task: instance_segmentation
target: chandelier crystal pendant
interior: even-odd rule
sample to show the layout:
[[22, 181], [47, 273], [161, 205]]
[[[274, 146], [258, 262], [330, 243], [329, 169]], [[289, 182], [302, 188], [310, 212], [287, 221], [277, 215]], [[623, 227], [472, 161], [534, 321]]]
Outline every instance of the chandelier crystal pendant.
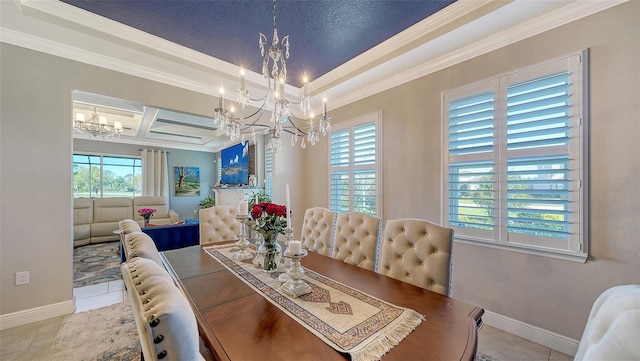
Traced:
[[[225, 106], [224, 87], [220, 87], [218, 107], [214, 111], [214, 124], [219, 125], [232, 142], [238, 139], [245, 140], [245, 134], [250, 133], [255, 139], [256, 133], [256, 128], [268, 128], [269, 140], [266, 148], [273, 153], [281, 149], [281, 138], [284, 132], [291, 134], [291, 143], [293, 147], [301, 139], [300, 147], [305, 148], [307, 143], [314, 145], [319, 141], [319, 133], [325, 136], [330, 129], [331, 117], [327, 115], [327, 99], [323, 97], [323, 114], [316, 121], [311, 110], [311, 97], [308, 92], [308, 76], [304, 73], [302, 93], [299, 98], [299, 102], [290, 102], [285, 95], [285, 87], [287, 76], [287, 60], [290, 54], [289, 47], [289, 35], [279, 38], [276, 22], [276, 1], [274, 0], [272, 16], [273, 22], [273, 36], [270, 43], [263, 33], [259, 33], [259, 41], [260, 53], [263, 58], [262, 67], [262, 75], [267, 81], [266, 94], [261, 98], [252, 98], [246, 86], [245, 75], [245, 69], [240, 66], [240, 88], [236, 90], [236, 103], [242, 111], [253, 102], [262, 102], [255, 113], [244, 117], [234, 116], [235, 109], [232, 103], [227, 110]], [[268, 125], [258, 123], [267, 107], [272, 109], [270, 120]], [[298, 105], [302, 116], [294, 116], [290, 104]]]
[[121, 123], [116, 121], [113, 125], [109, 125], [105, 116], [99, 116], [96, 108], [94, 106], [91, 118], [87, 121], [84, 113], [76, 113], [73, 123], [73, 130], [74, 134], [85, 134], [90, 137], [101, 137], [105, 139], [110, 138], [119, 138], [123, 131], [123, 127]]

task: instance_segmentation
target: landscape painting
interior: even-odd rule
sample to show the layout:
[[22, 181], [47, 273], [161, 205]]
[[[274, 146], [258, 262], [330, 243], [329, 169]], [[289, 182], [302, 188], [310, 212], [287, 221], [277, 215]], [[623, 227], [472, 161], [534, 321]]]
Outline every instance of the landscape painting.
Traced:
[[222, 150], [221, 152], [222, 170], [221, 183], [227, 185], [244, 185], [248, 184], [249, 172], [249, 158], [248, 154], [249, 144], [247, 140], [245, 143], [241, 143], [231, 147]]
[[174, 168], [175, 188], [174, 196], [200, 196], [200, 184], [199, 167], [183, 167], [179, 166]]

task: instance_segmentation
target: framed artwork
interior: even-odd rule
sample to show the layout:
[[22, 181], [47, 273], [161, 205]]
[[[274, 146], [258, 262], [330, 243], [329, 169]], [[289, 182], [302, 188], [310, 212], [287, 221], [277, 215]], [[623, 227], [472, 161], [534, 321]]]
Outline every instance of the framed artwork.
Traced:
[[200, 186], [199, 167], [174, 167], [174, 173], [175, 187], [174, 196], [200, 196]]

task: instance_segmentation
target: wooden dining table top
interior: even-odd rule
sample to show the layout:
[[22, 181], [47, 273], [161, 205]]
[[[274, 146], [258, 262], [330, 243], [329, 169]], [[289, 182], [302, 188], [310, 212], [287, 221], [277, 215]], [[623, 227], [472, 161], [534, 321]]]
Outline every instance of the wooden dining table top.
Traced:
[[[213, 357], [217, 360], [349, 360], [349, 355], [336, 351], [246, 284], [222, 264], [205, 252], [201, 245], [161, 252], [163, 262], [176, 283], [186, 296], [195, 313], [201, 338]], [[480, 323], [483, 309], [425, 289], [378, 274], [314, 252], [310, 252], [302, 261], [302, 266], [334, 280], [398, 306], [410, 308], [425, 316], [425, 320], [403, 340], [386, 354], [381, 360], [474, 360], [477, 348], [477, 327]]]

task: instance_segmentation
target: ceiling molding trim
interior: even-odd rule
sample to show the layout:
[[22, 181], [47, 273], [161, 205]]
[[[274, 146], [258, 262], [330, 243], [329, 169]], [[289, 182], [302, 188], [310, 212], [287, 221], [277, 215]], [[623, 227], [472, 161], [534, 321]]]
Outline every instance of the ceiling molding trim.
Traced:
[[[176, 142], [168, 146], [166, 142], [140, 138], [130, 138], [122, 136], [116, 140], [106, 140], [99, 138], [92, 138], [91, 141], [101, 141], [106, 142], [127, 144], [154, 147], [164, 149], [174, 149], [204, 152], [218, 152], [221, 147], [219, 146], [214, 146], [190, 144], [180, 144]], [[86, 139], [88, 138], [75, 135], [74, 134], [73, 139]]]
[[394, 36], [377, 45], [352, 59], [341, 65], [319, 78], [309, 83], [310, 89], [322, 89], [339, 79], [346, 77], [362, 68], [364, 64], [375, 62], [378, 59], [396, 51], [416, 40], [416, 38], [424, 36], [436, 30], [485, 6], [494, 0], [458, 0], [443, 9]]
[[19, 0], [23, 6], [61, 19], [128, 42], [134, 43], [140, 46], [186, 61], [191, 62], [207, 67], [213, 68], [230, 75], [237, 75], [239, 67], [235, 65], [172, 42], [107, 18], [76, 7], [61, 1], [23, 0]]
[[153, 68], [142, 66], [122, 59], [118, 59], [65, 44], [4, 28], [0, 28], [0, 42], [6, 43], [83, 63], [155, 81], [197, 92], [214, 96], [218, 96], [216, 89], [210, 85], [182, 77]]
[[[411, 68], [397, 74], [392, 77], [378, 81], [358, 90], [343, 92], [348, 95], [331, 98], [331, 108], [335, 109], [398, 86], [460, 63], [550, 30], [624, 3], [631, 0], [613, 0], [611, 1], [578, 1], [549, 13], [528, 21], [484, 39], [483, 41], [474, 43], [435, 59], [430, 60], [422, 65]], [[361, 76], [367, 76], [368, 72], [364, 72]]]

